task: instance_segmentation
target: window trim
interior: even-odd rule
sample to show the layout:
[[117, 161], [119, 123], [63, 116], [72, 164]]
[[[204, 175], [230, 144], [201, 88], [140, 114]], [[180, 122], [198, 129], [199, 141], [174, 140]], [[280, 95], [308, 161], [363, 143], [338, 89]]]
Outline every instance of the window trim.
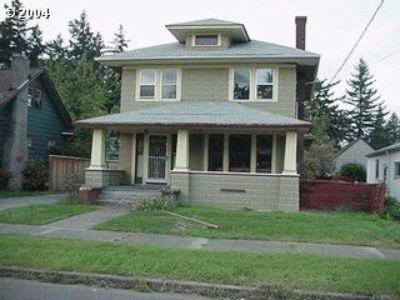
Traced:
[[[178, 98], [178, 84], [179, 70], [175, 68], [170, 68], [172, 69], [161, 69], [160, 72], [160, 99], [163, 101], [176, 101]], [[175, 71], [176, 73], [175, 85], [176, 89], [176, 93], [175, 98], [163, 98], [162, 95], [162, 89], [164, 85], [174, 86], [171, 84], [165, 84], [163, 83], [164, 73], [166, 71]]]
[[379, 179], [380, 177], [380, 161], [379, 159], [375, 159], [375, 179]]
[[[140, 100], [150, 100], [150, 101], [155, 99], [156, 98], [157, 80], [157, 71], [156, 69], [152, 69], [148, 68], [150, 69], [140, 69], [139, 72], [139, 87], [137, 91], [139, 93], [137, 93]], [[152, 86], [149, 84], [142, 84], [141, 81], [142, 75], [142, 71], [154, 71], [154, 93], [153, 98], [141, 98], [141, 86]]]
[[[200, 47], [198, 48], [205, 47], [218, 47], [222, 46], [222, 38], [221, 34], [209, 33], [197, 33], [199, 34], [194, 34], [192, 35], [191, 44], [192, 47]], [[197, 45], [196, 42], [196, 36], [208, 36], [206, 35], [213, 36], [217, 35], [217, 44], [213, 45]]]
[[[173, 67], [161, 67], [157, 68], [151, 67], [145, 67], [136, 69], [135, 87], [135, 101], [140, 102], [174, 102], [181, 101], [181, 81], [182, 83], [181, 76], [182, 72], [181, 68]], [[177, 74], [176, 83], [176, 99], [162, 99], [162, 73], [166, 70], [176, 70]], [[156, 75], [155, 76], [155, 90], [154, 97], [150, 99], [151, 98], [140, 98], [140, 89], [141, 83], [140, 85], [141, 74], [140, 76], [142, 70], [154, 70]]]
[[[247, 66], [233, 67], [229, 68], [229, 89], [228, 93], [230, 102], [231, 101], [237, 102], [254, 103], [278, 102], [279, 73], [279, 68], [276, 66], [267, 66], [269, 65], [264, 66], [260, 65], [261, 66]], [[256, 74], [258, 69], [271, 69], [273, 73], [273, 95], [272, 99], [257, 99], [257, 81]], [[235, 69], [250, 69], [250, 84], [249, 99], [243, 100], [234, 99], [234, 75]]]
[[398, 171], [400, 172], [400, 161], [395, 161], [394, 164], [394, 179], [399, 180], [400, 178], [400, 174], [397, 174], [397, 170]]

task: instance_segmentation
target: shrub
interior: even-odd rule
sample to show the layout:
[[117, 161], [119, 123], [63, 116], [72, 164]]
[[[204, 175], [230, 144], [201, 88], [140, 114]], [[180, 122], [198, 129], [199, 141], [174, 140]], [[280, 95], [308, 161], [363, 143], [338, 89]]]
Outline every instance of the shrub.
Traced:
[[30, 160], [32, 161], [28, 161], [26, 169], [23, 171], [24, 181], [23, 185], [24, 189], [31, 190], [45, 190], [46, 188], [48, 177], [48, 170], [46, 166], [43, 162], [35, 160]]
[[2, 189], [6, 189], [8, 184], [8, 182], [10, 178], [9, 174], [8, 174], [2, 169], [0, 169], [0, 190]]
[[342, 166], [339, 171], [341, 178], [347, 181], [356, 181], [365, 182], [366, 180], [366, 171], [365, 167], [360, 164], [356, 163], [347, 163]]
[[172, 208], [177, 205], [173, 203], [172, 203], [166, 198], [161, 196], [161, 197], [156, 196], [152, 198], [143, 200], [139, 202], [136, 206], [136, 210], [144, 211], [146, 212], [156, 210], [162, 210], [170, 208]]
[[398, 220], [400, 220], [400, 202], [395, 199], [397, 198], [391, 197], [387, 197], [385, 200], [385, 208], [384, 212], [385, 216], [388, 216]]

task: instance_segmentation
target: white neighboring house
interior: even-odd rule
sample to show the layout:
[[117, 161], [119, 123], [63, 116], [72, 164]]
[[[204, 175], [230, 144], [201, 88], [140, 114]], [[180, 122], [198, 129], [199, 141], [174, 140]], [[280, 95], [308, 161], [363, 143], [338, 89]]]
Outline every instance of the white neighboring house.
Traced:
[[336, 166], [336, 170], [340, 170], [342, 166], [348, 163], [357, 163], [364, 166], [367, 170], [367, 155], [375, 150], [363, 140], [361, 138], [350, 143], [336, 154], [334, 161]]
[[381, 183], [385, 182], [387, 187], [387, 195], [397, 198], [400, 202], [400, 142], [392, 145], [378, 150], [367, 155], [367, 183]]

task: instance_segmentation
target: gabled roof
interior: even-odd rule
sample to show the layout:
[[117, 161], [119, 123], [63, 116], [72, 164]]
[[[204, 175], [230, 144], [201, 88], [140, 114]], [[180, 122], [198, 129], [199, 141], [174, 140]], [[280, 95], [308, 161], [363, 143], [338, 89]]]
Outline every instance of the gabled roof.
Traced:
[[374, 150], [366, 141], [360, 138], [360, 139], [355, 140], [351, 142], [344, 147], [338, 152], [336, 153], [334, 157], [335, 159], [339, 157], [344, 153], [350, 149], [355, 145], [360, 142], [364, 144], [364, 146], [372, 151]]
[[379, 149], [378, 150], [371, 153], [366, 156], [368, 157], [372, 157], [382, 155], [386, 153], [387, 152], [393, 152], [400, 151], [400, 142], [389, 146]]
[[179, 43], [173, 43], [141, 48], [112, 55], [101, 56], [96, 60], [112, 65], [122, 65], [132, 63], [142, 63], [145, 61], [176, 60], [174, 61], [191, 60], [210, 60], [227, 59], [238, 60], [242, 59], [267, 60], [280, 60], [289, 61], [292, 59], [294, 63], [299, 59], [304, 59], [308, 61], [310, 65], [316, 65], [319, 61], [319, 55], [311, 52], [295, 48], [255, 40], [249, 41], [251, 42], [234, 44], [230, 47], [226, 49], [205, 50], [195, 49], [189, 49]]
[[[73, 123], [72, 119], [69, 113], [66, 109], [60, 97], [48, 75], [44, 68], [30, 68], [29, 73], [28, 84], [38, 79], [49, 96], [49, 97], [54, 103], [58, 112], [59, 112], [64, 121], [67, 126], [71, 127]], [[10, 102], [15, 99], [15, 98], [21, 90], [19, 89], [11, 89], [12, 71], [11, 69], [0, 69], [0, 109], [6, 105]]]
[[251, 108], [243, 104], [236, 103], [232, 101], [178, 101], [180, 102], [166, 103], [156, 107], [98, 117], [84, 120], [78, 121], [76, 125], [91, 128], [108, 128], [125, 126], [150, 127], [160, 126], [163, 127], [197, 127], [201, 128], [208, 127], [224, 127], [247, 128], [291, 128], [294, 130], [306, 130], [310, 128], [310, 123], [293, 118]]

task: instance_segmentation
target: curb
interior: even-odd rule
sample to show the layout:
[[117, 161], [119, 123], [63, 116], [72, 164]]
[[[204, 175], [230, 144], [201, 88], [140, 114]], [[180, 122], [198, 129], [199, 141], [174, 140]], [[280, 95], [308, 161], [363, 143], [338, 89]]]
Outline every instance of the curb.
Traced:
[[134, 290], [140, 292], [156, 292], [161, 293], [165, 292], [189, 295], [195, 295], [216, 298], [245, 299], [321, 299], [334, 300], [345, 299], [349, 300], [380, 299], [393, 299], [388, 296], [377, 297], [372, 295], [358, 295], [335, 293], [326, 293], [303, 291], [299, 290], [289, 291], [268, 286], [256, 287], [251, 287], [204, 283], [200, 282], [141, 278], [126, 277], [113, 275], [93, 274], [87, 274], [75, 272], [54, 271], [37, 269], [28, 269], [16, 267], [0, 267], [0, 277], [9, 277], [13, 278], [63, 284], [79, 284], [89, 286], [94, 286], [104, 288]]

